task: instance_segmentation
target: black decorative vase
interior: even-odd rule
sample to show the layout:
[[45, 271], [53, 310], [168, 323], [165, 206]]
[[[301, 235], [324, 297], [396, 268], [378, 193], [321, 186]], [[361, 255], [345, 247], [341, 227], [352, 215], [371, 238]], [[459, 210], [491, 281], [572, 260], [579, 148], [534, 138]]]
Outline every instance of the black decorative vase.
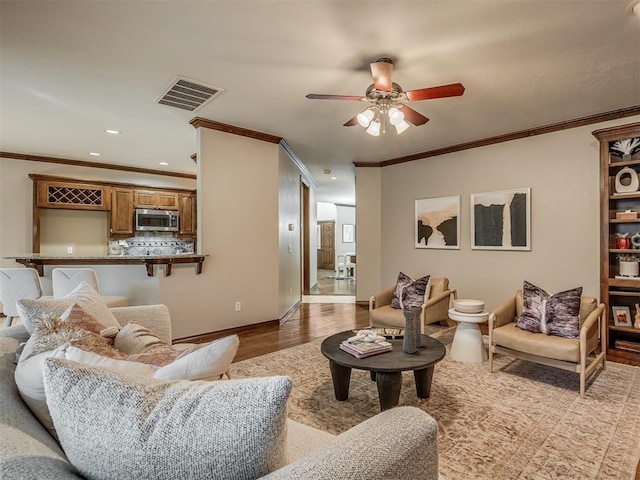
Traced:
[[417, 353], [417, 349], [422, 346], [420, 323], [420, 319], [421, 307], [409, 307], [402, 310], [405, 318], [405, 324], [403, 344], [403, 352], [413, 354]]

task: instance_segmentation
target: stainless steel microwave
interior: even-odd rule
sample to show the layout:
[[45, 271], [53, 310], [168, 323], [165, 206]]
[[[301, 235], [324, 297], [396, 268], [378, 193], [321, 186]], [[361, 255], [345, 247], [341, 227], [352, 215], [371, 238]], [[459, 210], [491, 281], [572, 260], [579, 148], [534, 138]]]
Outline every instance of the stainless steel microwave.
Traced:
[[141, 209], [135, 209], [135, 222], [137, 231], [178, 231], [178, 215], [176, 211]]

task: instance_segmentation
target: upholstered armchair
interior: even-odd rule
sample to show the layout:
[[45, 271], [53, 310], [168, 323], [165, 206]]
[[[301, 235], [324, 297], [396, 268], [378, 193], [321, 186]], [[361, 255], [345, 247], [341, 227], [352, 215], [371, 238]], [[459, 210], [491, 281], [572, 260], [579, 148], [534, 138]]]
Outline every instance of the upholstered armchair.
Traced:
[[[424, 331], [424, 325], [440, 322], [442, 324], [446, 324], [448, 317], [448, 311], [450, 307], [451, 297], [457, 298], [456, 289], [449, 289], [449, 280], [446, 278], [431, 278], [428, 287], [428, 293], [424, 297], [424, 302], [421, 308], [421, 327]], [[394, 285], [370, 297], [369, 304], [369, 319], [371, 327], [390, 328], [404, 329], [405, 325], [405, 321], [403, 310], [398, 308], [392, 308], [391, 304], [395, 287]]]
[[578, 338], [567, 338], [522, 330], [515, 325], [517, 320], [523, 313], [523, 292], [519, 289], [514, 296], [499, 306], [490, 314], [488, 323], [489, 335], [489, 370], [493, 372], [493, 357], [497, 353], [545, 365], [579, 373], [580, 377], [580, 397], [584, 399], [586, 380], [597, 368], [600, 363], [605, 369], [606, 335], [606, 325], [604, 315], [604, 304], [598, 304], [596, 298], [585, 296], [580, 297], [580, 325]]

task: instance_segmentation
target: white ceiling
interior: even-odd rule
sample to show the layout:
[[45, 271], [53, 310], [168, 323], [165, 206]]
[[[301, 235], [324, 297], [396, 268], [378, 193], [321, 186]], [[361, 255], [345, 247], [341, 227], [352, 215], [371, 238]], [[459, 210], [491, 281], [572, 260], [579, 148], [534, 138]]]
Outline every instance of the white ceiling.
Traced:
[[[628, 0], [368, 1], [94, 1], [2, 1], [0, 13], [0, 150], [194, 173], [195, 129], [187, 123], [194, 115], [283, 137], [307, 166], [320, 186], [317, 200], [354, 204], [354, 161], [373, 162], [640, 104], [640, 18], [629, 11]], [[306, 93], [363, 95], [372, 78], [367, 64], [383, 54], [396, 60], [393, 80], [407, 90], [460, 82], [467, 88], [463, 96], [410, 103], [412, 107], [431, 119], [425, 126], [413, 127], [401, 135], [368, 136], [360, 126], [346, 128], [341, 125], [364, 107], [356, 102], [307, 100]], [[176, 74], [226, 89], [224, 93], [195, 113], [153, 103]], [[105, 127], [123, 131], [117, 138], [104, 134]], [[339, 179], [331, 181], [323, 170], [328, 169]], [[102, 153], [101, 157], [89, 157], [90, 150]]]

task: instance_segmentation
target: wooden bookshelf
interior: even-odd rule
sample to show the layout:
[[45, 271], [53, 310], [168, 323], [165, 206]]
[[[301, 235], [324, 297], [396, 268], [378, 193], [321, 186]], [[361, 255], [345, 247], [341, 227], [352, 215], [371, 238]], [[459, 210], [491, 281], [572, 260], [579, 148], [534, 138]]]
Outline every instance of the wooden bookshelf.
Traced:
[[[620, 272], [618, 257], [623, 254], [640, 256], [640, 249], [627, 248], [621, 249], [616, 247], [616, 236], [626, 233], [630, 236], [640, 232], [640, 219], [616, 219], [616, 212], [632, 211], [640, 213], [640, 191], [625, 193], [616, 192], [615, 182], [616, 176], [623, 168], [629, 168], [640, 174], [640, 149], [631, 153], [628, 158], [611, 151], [616, 141], [640, 137], [640, 122], [628, 125], [604, 129], [592, 132], [600, 143], [600, 186], [601, 208], [600, 268], [601, 301], [606, 304], [607, 332], [607, 360], [640, 366], [640, 330], [631, 326], [616, 326], [612, 317], [612, 306], [625, 306], [629, 308], [632, 325], [637, 311], [635, 306], [640, 304], [640, 278], [616, 278]], [[637, 345], [639, 351], [633, 351]]]

